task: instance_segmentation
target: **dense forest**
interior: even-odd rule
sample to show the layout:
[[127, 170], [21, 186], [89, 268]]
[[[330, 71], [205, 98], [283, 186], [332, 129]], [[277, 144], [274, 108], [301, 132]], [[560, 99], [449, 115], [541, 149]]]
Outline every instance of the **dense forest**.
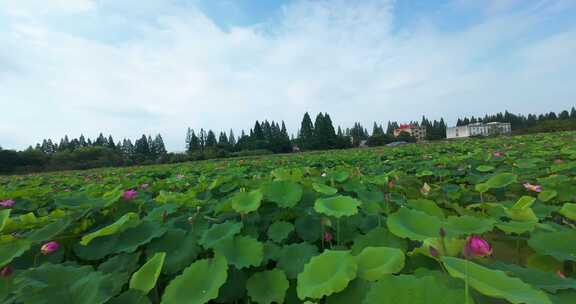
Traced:
[[[82, 135], [78, 138], [70, 139], [67, 135], [57, 142], [47, 139], [23, 151], [5, 150], [0, 147], [0, 173], [17, 173], [94, 168], [109, 166], [123, 166], [180, 162], [206, 159], [305, 151], [352, 148], [362, 146], [381, 146], [396, 141], [414, 142], [415, 138], [404, 132], [395, 138], [394, 130], [400, 127], [398, 122], [388, 122], [385, 129], [382, 124], [374, 123], [370, 132], [359, 121], [349, 128], [335, 127], [329, 113], [318, 113], [313, 122], [309, 113], [305, 113], [295, 136], [288, 133], [285, 123], [265, 120], [256, 122], [248, 132], [243, 131], [237, 137], [232, 130], [217, 132], [201, 129], [197, 132], [189, 128], [186, 133], [184, 153], [168, 153], [161, 135], [151, 136], [143, 135], [134, 141], [127, 139], [116, 141], [111, 135], [107, 137], [101, 134], [93, 140]], [[511, 122], [513, 134], [520, 134], [569, 130], [576, 130], [576, 109], [572, 107], [571, 111], [553, 112], [538, 115], [534, 114], [523, 115], [506, 112], [480, 117], [460, 118], [457, 122], [458, 126], [479, 122]], [[424, 117], [419, 121], [411, 121], [410, 125], [426, 127], [428, 141], [446, 139], [446, 124], [443, 118], [432, 121]]]

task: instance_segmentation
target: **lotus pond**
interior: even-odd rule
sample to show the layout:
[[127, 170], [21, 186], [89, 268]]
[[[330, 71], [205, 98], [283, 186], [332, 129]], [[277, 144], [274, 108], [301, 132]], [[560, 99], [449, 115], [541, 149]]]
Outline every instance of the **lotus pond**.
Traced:
[[85, 304], [112, 303], [363, 303], [367, 304], [440, 303], [576, 303], [576, 132], [423, 144], [386, 148], [338, 151], [197, 162], [184, 164], [0, 177], [0, 303], [55, 303]]

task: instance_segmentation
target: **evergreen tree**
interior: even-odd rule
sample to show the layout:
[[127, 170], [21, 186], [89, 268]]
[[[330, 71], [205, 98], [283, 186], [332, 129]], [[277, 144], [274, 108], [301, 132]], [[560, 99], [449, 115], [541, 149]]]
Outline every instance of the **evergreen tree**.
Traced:
[[301, 149], [308, 150], [313, 148], [314, 144], [314, 127], [312, 123], [311, 119], [308, 113], [306, 112], [301, 123], [300, 132], [298, 135], [298, 139], [300, 146]]
[[112, 150], [115, 150], [116, 148], [115, 142], [112, 136], [113, 135], [109, 135], [108, 139], [107, 140], [107, 147]]
[[217, 142], [215, 134], [212, 130], [209, 130], [206, 138], [205, 147], [208, 148], [214, 148], [217, 146]]
[[146, 135], [142, 135], [142, 137], [135, 142], [134, 146], [134, 150], [135, 154], [139, 159], [140, 160], [147, 159], [150, 154], [150, 147], [147, 136]]
[[234, 135], [234, 133], [232, 129], [231, 128], [229, 134], [228, 139], [229, 143], [233, 148], [236, 144], [236, 139]]

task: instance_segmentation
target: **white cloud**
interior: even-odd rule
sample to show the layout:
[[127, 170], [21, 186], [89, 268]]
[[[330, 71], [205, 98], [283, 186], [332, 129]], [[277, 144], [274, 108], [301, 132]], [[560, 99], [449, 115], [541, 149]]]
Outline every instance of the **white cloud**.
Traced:
[[[83, 133], [93, 137], [100, 131], [114, 136], [135, 138], [142, 133], [162, 133], [171, 150], [182, 150], [185, 127], [245, 130], [257, 119], [285, 120], [294, 133], [304, 111], [328, 111], [336, 123], [348, 126], [358, 120], [369, 126], [375, 121], [419, 119], [423, 113], [437, 119], [442, 116], [452, 121], [458, 116], [498, 111], [542, 111], [559, 110], [570, 105], [576, 89], [568, 83], [574, 76], [576, 65], [572, 57], [576, 32], [574, 25], [539, 38], [531, 35], [548, 17], [521, 11], [487, 17], [473, 26], [447, 32], [439, 29], [431, 22], [423, 22], [423, 26], [394, 31], [393, 1], [299, 1], [285, 8], [276, 22], [223, 30], [194, 7], [181, 8], [153, 0], [136, 12], [124, 13], [129, 4], [106, 1], [50, 1], [50, 15], [81, 15], [78, 26], [91, 28], [89, 35], [58, 23], [62, 18], [43, 18], [47, 13], [34, 11], [34, 1], [27, 1], [25, 5], [0, 9], [21, 14], [9, 19], [7, 28], [0, 31], [0, 103], [5, 114], [0, 122], [0, 145], [21, 148], [47, 137], [59, 138], [65, 134], [76, 136]], [[109, 34], [120, 35], [118, 40], [106, 41]]]

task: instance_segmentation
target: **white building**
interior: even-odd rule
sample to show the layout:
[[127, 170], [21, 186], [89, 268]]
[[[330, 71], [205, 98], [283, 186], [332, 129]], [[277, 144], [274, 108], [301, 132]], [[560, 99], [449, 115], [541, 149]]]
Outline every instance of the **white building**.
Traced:
[[484, 136], [503, 135], [507, 135], [511, 133], [511, 124], [509, 123], [492, 122], [487, 124], [479, 123], [475, 123], [464, 126], [459, 126], [447, 128], [446, 133], [448, 139], [453, 138], [464, 138], [474, 136]]

